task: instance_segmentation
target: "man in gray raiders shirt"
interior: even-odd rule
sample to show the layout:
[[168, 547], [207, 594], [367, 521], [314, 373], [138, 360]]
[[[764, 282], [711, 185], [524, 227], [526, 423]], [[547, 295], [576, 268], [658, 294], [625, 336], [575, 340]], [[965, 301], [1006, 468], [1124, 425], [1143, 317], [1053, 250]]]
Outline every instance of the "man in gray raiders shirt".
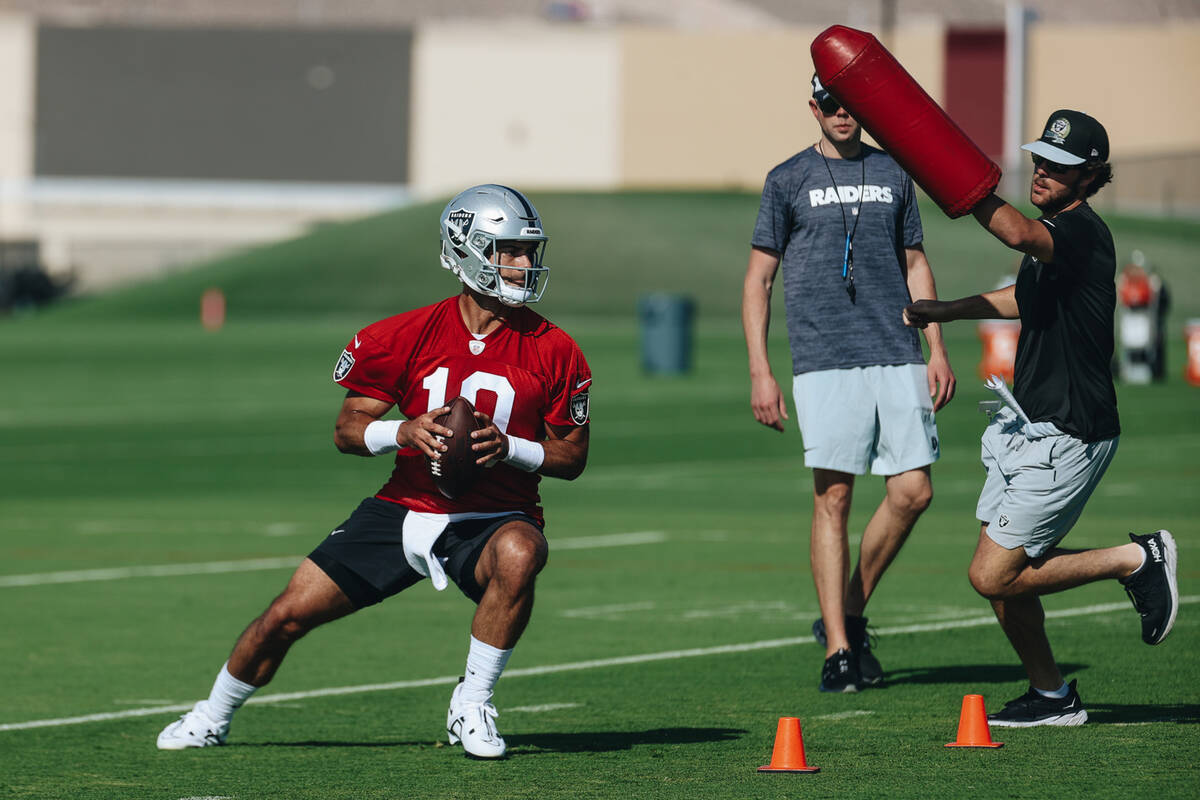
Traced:
[[[811, 538], [811, 563], [821, 611], [812, 632], [827, 649], [819, 689], [848, 693], [882, 682], [882, 668], [872, 652], [864, 614], [868, 598], [933, 496], [929, 465], [940, 456], [934, 413], [952, 399], [956, 384], [937, 325], [924, 328], [931, 358], [926, 366], [916, 331], [904, 325], [900, 311], [915, 299], [936, 299], [934, 278], [922, 246], [922, 229], [911, 178], [884, 152], [861, 143], [861, 127], [814, 78], [809, 106], [822, 132], [817, 143], [772, 169], [765, 182], [744, 283], [743, 322], [749, 357], [752, 408], [756, 421], [782, 432], [788, 418], [784, 396], [770, 368], [767, 345], [772, 287], [782, 263], [788, 332], [792, 356], [793, 396], [805, 451], [805, 466], [814, 470], [814, 507]], [[855, 477], [869, 472], [885, 477], [886, 496], [863, 531], [859, 561], [849, 579], [848, 517]]]

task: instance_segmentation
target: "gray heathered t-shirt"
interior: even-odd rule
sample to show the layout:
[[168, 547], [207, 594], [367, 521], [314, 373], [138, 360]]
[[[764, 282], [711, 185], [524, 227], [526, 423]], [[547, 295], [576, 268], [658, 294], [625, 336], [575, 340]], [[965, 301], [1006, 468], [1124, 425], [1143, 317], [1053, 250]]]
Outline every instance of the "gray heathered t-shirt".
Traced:
[[[923, 233], [911, 178], [887, 154], [864, 144], [859, 159], [826, 159], [812, 146], [770, 170], [765, 183], [751, 245], [781, 253], [787, 322], [794, 374], [837, 368], [924, 363], [918, 332], [903, 325], [901, 311], [910, 300], [905, 274], [905, 248], [922, 243]], [[842, 276], [846, 230], [855, 230], [853, 238], [855, 299], [852, 303]], [[861, 218], [854, 229], [856, 208]]]

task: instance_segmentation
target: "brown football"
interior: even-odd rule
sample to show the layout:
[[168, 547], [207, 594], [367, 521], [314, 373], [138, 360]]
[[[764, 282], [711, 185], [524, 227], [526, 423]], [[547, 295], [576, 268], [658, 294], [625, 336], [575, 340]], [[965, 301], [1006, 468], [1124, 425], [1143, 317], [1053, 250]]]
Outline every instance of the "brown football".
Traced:
[[479, 420], [475, 417], [473, 404], [460, 395], [449, 403], [450, 412], [435, 418], [435, 422], [453, 430], [455, 434], [443, 441], [449, 447], [438, 460], [427, 459], [430, 474], [436, 487], [447, 498], [454, 499], [467, 493], [484, 470], [475, 463], [478, 456], [471, 448], [475, 441], [470, 438], [470, 433], [482, 427]]

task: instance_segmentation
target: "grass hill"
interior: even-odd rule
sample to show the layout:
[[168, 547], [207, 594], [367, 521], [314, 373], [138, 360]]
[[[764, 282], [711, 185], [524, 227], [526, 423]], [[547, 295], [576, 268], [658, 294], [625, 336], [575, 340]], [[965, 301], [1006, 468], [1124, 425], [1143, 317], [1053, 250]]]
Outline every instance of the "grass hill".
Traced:
[[[214, 285], [226, 293], [231, 321], [257, 318], [343, 316], [378, 318], [455, 293], [455, 279], [439, 268], [437, 221], [441, 202], [416, 205], [350, 223], [324, 225], [294, 240], [236, 253], [187, 271], [94, 298], [75, 299], [56, 312], [77, 318], [196, 318], [201, 291]], [[741, 284], [758, 203], [757, 194], [715, 192], [624, 192], [608, 194], [532, 193], [551, 239], [546, 262], [553, 268], [549, 287], [540, 309], [553, 318], [583, 315], [634, 316], [638, 296], [655, 290], [685, 293], [694, 298], [703, 316], [735, 318], [739, 313]], [[990, 238], [970, 219], [949, 220], [933, 206], [923, 207], [926, 245], [943, 298], [989, 289], [1019, 264], [1018, 256]], [[1142, 249], [1171, 287], [1176, 306], [1171, 323], [1200, 314], [1200, 282], [1193, 264], [1200, 250], [1200, 223], [1109, 216], [1120, 264], [1128, 260], [1133, 249]]]

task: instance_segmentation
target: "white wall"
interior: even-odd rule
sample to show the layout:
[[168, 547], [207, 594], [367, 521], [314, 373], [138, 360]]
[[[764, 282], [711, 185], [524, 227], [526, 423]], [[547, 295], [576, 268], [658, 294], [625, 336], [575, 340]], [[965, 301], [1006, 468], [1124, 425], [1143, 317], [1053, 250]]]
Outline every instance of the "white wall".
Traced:
[[33, 168], [34, 100], [34, 82], [36, 29], [32, 18], [22, 15], [0, 14], [0, 238], [25, 238], [32, 234], [29, 206], [24, 200]]
[[619, 127], [620, 123], [619, 38], [611, 29], [587, 30], [552, 27], [458, 24], [425, 26], [417, 30], [414, 49], [410, 174], [412, 186], [420, 195], [451, 193], [470, 185], [487, 182], [513, 183], [521, 187], [575, 187], [608, 188], [615, 186], [619, 171]]

